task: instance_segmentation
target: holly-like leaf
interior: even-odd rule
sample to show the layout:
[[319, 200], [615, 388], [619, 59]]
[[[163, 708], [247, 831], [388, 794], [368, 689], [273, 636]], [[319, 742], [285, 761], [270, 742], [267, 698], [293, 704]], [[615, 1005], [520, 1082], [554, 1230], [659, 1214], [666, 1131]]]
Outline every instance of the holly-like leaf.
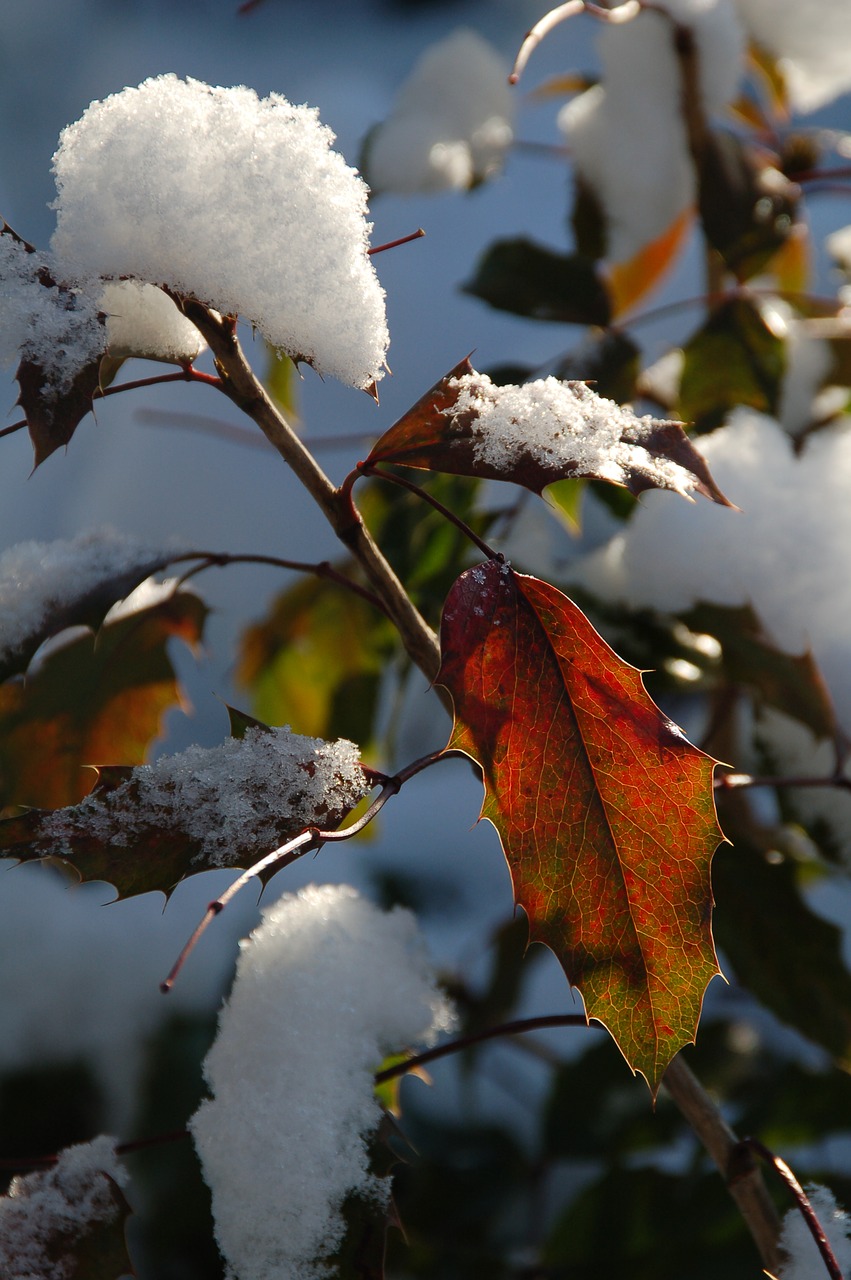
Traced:
[[718, 969], [711, 938], [710, 859], [721, 837], [714, 810], [711, 759], [692, 746], [646, 695], [639, 672], [616, 657], [576, 606], [552, 586], [493, 562], [462, 573], [447, 599], [441, 630], [443, 660], [438, 679], [452, 694], [456, 719], [449, 746], [466, 752], [483, 770], [486, 794], [481, 814], [497, 827], [513, 878], [516, 899], [529, 915], [531, 939], [550, 946], [583, 996], [588, 1016], [602, 1022], [614, 1036], [632, 1069], [643, 1074], [654, 1092], [673, 1054], [695, 1037], [704, 990]]
[[[0, 682], [15, 674], [23, 673], [37, 650], [44, 641], [70, 627], [81, 626], [97, 629], [112, 606], [124, 599], [148, 577], [164, 568], [174, 556], [153, 556], [140, 552], [137, 562], [128, 564], [126, 558], [120, 569], [107, 572], [101, 567], [102, 576], [93, 577], [88, 571], [80, 573], [72, 586], [65, 579], [53, 595], [42, 586], [34, 565], [32, 579], [19, 579], [27, 591], [30, 604], [31, 620], [8, 648], [0, 648]], [[105, 561], [109, 542], [93, 536], [67, 545], [70, 553], [79, 548], [81, 566], [87, 570], [86, 557], [88, 550]], [[73, 578], [73, 566], [69, 563], [64, 578]], [[9, 604], [15, 609], [17, 592], [12, 592]], [[0, 585], [0, 602], [8, 598]]]
[[192, 645], [199, 641], [207, 611], [201, 599], [183, 590], [162, 602], [104, 625], [97, 635], [86, 634], [53, 651], [25, 680], [17, 678], [0, 685], [0, 807], [11, 804], [54, 808], [79, 801], [91, 788], [94, 776], [85, 766], [118, 761], [129, 765], [141, 763], [152, 740], [160, 733], [164, 712], [182, 700], [166, 644], [174, 636]]
[[370, 788], [352, 743], [325, 743], [263, 726], [247, 727], [242, 738], [232, 738], [215, 748], [194, 748], [136, 769], [114, 767], [100, 770], [97, 786], [81, 803], [56, 810], [35, 809], [0, 822], [0, 853], [25, 861], [54, 857], [66, 859], [83, 880], [98, 879], [113, 884], [121, 896], [158, 890], [168, 893], [185, 874], [217, 866], [249, 865], [309, 826], [337, 826]]
[[598, 396], [583, 383], [561, 383], [553, 378], [516, 387], [498, 387], [464, 360], [430, 390], [378, 440], [364, 466], [389, 463], [415, 468], [514, 482], [540, 494], [547, 485], [568, 477], [590, 477], [621, 485], [637, 494], [649, 488], [670, 488], [687, 496], [693, 490], [723, 505], [730, 505], [714, 482], [704, 460], [689, 441], [679, 423], [636, 417], [631, 411]]
[[630, 310], [658, 283], [672, 266], [685, 244], [692, 226], [693, 214], [691, 208], [687, 207], [677, 215], [668, 227], [655, 239], [643, 245], [630, 259], [610, 265], [608, 277], [613, 314], [616, 318]]
[[22, 360], [18, 367], [16, 375], [20, 390], [18, 402], [23, 409], [34, 450], [34, 464], [36, 468], [58, 449], [68, 444], [80, 422], [91, 410], [95, 395], [100, 385], [100, 360], [87, 364], [80, 369], [67, 390], [57, 391], [41, 366], [30, 360]]
[[786, 357], [784, 342], [767, 325], [754, 301], [738, 296], [724, 302], [716, 308], [702, 327], [686, 344], [677, 411], [685, 421], [692, 422], [698, 432], [711, 431], [721, 424], [731, 409], [743, 405], [774, 415], [778, 408]]
[[494, 308], [534, 319], [565, 323], [607, 325], [611, 317], [611, 306], [606, 285], [591, 259], [579, 253], [565, 255], [522, 238], [499, 241], [492, 245], [477, 264], [473, 278], [463, 286], [465, 292], [484, 301]]

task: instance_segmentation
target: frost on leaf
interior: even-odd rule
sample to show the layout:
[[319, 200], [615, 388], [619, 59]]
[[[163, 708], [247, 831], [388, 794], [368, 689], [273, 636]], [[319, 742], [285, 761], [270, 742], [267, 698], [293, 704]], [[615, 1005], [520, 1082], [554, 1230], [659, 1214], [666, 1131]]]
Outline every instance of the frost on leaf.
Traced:
[[456, 722], [449, 745], [468, 754], [483, 770], [486, 794], [481, 814], [497, 827], [512, 876], [516, 899], [529, 916], [531, 940], [548, 944], [583, 997], [587, 1013], [610, 1029], [631, 1067], [645, 1076], [654, 1093], [673, 1054], [694, 1039], [705, 987], [718, 970], [711, 935], [710, 860], [721, 835], [715, 819], [711, 760], [691, 745], [646, 694], [639, 672], [615, 656], [571, 601], [550, 585], [491, 562], [462, 573], [446, 600], [441, 632], [442, 664], [438, 679], [452, 694]]
[[214, 748], [191, 747], [181, 753], [132, 769], [103, 769], [97, 788], [77, 805], [46, 812], [38, 809], [0, 823], [0, 851], [25, 861], [50, 856], [67, 859], [85, 879], [102, 879], [114, 884], [121, 896], [156, 889], [168, 891], [189, 871], [254, 862], [309, 825], [336, 825], [369, 789], [355, 746], [348, 741], [326, 742], [293, 734], [288, 730], [257, 727]]
[[[388, 1213], [390, 1187], [371, 1165], [369, 1145], [383, 1117], [373, 1086], [373, 1073], [387, 1054], [432, 1041], [452, 1020], [445, 999], [440, 993], [413, 915], [399, 907], [385, 914], [348, 886], [310, 885], [296, 895], [288, 895], [263, 912], [263, 922], [242, 949], [233, 989], [220, 1017], [217, 1038], [203, 1066], [213, 1097], [203, 1103], [190, 1125], [212, 1196], [217, 1240], [231, 1270], [243, 1280], [318, 1280], [331, 1274], [324, 1261], [341, 1248], [345, 1231], [343, 1211], [355, 1196]], [[365, 1276], [362, 1264], [345, 1274]]]
[[130, 1211], [121, 1189], [129, 1177], [115, 1154], [115, 1139], [103, 1136], [88, 1143], [66, 1148], [51, 1169], [12, 1179], [8, 1194], [0, 1199], [0, 1270], [5, 1280], [89, 1280], [93, 1277], [115, 1280], [134, 1271], [124, 1241], [124, 1223]]
[[367, 187], [331, 145], [335, 137], [310, 107], [292, 105], [278, 93], [262, 100], [249, 88], [217, 88], [166, 74], [92, 104], [78, 121], [63, 131], [54, 163], [58, 192], [54, 253], [68, 279], [129, 276], [194, 297], [225, 314], [240, 314], [276, 347], [353, 386], [366, 387], [381, 377], [388, 341], [383, 294], [368, 256]]
[[463, 361], [427, 394], [376, 443], [366, 463], [388, 462], [423, 469], [513, 481], [539, 493], [552, 482], [567, 477], [592, 477], [623, 486], [636, 494], [650, 488], [668, 488], [688, 497], [694, 491], [728, 506], [704, 462], [678, 423], [636, 416], [630, 410], [597, 395], [584, 383], [562, 382], [552, 377], [518, 386], [498, 386]]

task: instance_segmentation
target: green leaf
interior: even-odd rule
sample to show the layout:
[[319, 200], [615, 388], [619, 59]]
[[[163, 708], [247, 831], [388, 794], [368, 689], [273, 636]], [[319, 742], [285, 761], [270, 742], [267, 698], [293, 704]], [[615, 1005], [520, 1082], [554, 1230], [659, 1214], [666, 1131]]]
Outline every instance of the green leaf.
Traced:
[[719, 800], [722, 817], [734, 843], [719, 850], [713, 876], [718, 904], [716, 915], [716, 937], [739, 982], [784, 1022], [824, 1048], [847, 1068], [851, 1062], [851, 978], [843, 958], [842, 931], [813, 912], [804, 901], [795, 863], [770, 851], [770, 861], [740, 827], [735, 804]]
[[25, 681], [18, 677], [0, 686], [0, 806], [25, 805], [55, 808], [77, 802], [90, 791], [95, 776], [86, 767], [115, 762], [141, 764], [152, 741], [160, 734], [165, 711], [182, 700], [166, 647], [174, 636], [193, 646], [199, 641], [208, 609], [192, 592], [181, 591], [164, 601], [105, 625], [96, 635], [86, 634], [50, 652]]
[[734, 134], [716, 130], [707, 132], [697, 163], [699, 212], [707, 241], [720, 255], [727, 267], [741, 282], [756, 274], [782, 246], [792, 232], [800, 193], [794, 184], [785, 180], [780, 172], [760, 159]]
[[296, 365], [286, 353], [267, 342], [266, 347], [268, 360], [264, 383], [265, 387], [274, 403], [290, 421], [298, 419], [298, 398], [297, 391], [299, 376]]
[[482, 814], [496, 826], [512, 874], [516, 898], [529, 917], [531, 939], [549, 945], [584, 998], [587, 1014], [609, 1028], [632, 1069], [644, 1075], [654, 1093], [672, 1056], [694, 1039], [705, 987], [718, 970], [711, 939], [709, 863], [721, 835], [715, 818], [711, 760], [692, 746], [646, 695], [639, 672], [618, 659], [572, 602], [548, 584], [513, 572], [505, 565], [487, 563], [462, 573], [447, 600], [441, 630], [442, 664], [438, 679], [452, 694], [456, 719], [449, 746], [465, 752], [482, 767], [486, 787]]
[[733, 408], [744, 405], [765, 413], [776, 414], [786, 365], [785, 343], [767, 326], [755, 301], [741, 297], [727, 300], [717, 307], [703, 326], [686, 344], [677, 411], [684, 421], [693, 423], [697, 432], [713, 431]]
[[463, 287], [464, 292], [481, 299], [494, 308], [534, 319], [564, 323], [607, 325], [610, 319], [610, 304], [605, 284], [591, 259], [580, 254], [565, 255], [522, 238], [498, 241], [491, 246], [477, 264], [473, 277]]
[[386, 617], [359, 595], [320, 579], [305, 579], [276, 597], [264, 619], [246, 629], [241, 636], [236, 680], [251, 693], [253, 710], [268, 724], [290, 724], [299, 732], [323, 738], [344, 737], [358, 742], [365, 751], [374, 740], [380, 684], [396, 642]]

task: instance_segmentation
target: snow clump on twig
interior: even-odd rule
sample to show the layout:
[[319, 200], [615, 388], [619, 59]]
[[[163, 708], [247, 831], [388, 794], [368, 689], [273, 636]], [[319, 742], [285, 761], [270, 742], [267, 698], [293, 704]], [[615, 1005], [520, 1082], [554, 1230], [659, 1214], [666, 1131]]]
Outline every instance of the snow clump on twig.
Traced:
[[240, 1280], [314, 1280], [328, 1272], [317, 1259], [332, 1255], [344, 1236], [341, 1206], [350, 1194], [387, 1204], [389, 1183], [370, 1171], [368, 1144], [383, 1115], [374, 1094], [373, 1073], [388, 1053], [431, 1040], [451, 1024], [451, 1013], [437, 986], [414, 917], [403, 908], [384, 914], [349, 886], [310, 886], [265, 910], [262, 923], [243, 947], [232, 992], [220, 1016], [218, 1036], [206, 1060], [205, 1073], [214, 1097], [203, 1103], [190, 1124], [212, 1194], [217, 1239], [231, 1271]]
[[851, 6], [843, 0], [796, 0], [792, 3], [775, 0], [737, 0], [741, 16], [750, 36], [777, 59], [793, 109], [806, 113], [818, 109], [851, 89]]
[[367, 180], [374, 191], [406, 194], [468, 189], [498, 173], [513, 139], [514, 95], [508, 83], [508, 67], [485, 39], [463, 28], [426, 50], [401, 88], [388, 118], [374, 129], [366, 142], [364, 163]]
[[[780, 1270], [780, 1280], [813, 1280], [814, 1277], [827, 1274], [822, 1256], [802, 1215], [797, 1207], [786, 1212], [779, 1241], [780, 1248], [787, 1258]], [[806, 1187], [807, 1195], [830, 1245], [843, 1276], [851, 1275], [851, 1224], [845, 1211], [839, 1207], [829, 1188], [814, 1184]]]
[[292, 105], [278, 93], [262, 100], [248, 87], [218, 88], [170, 74], [154, 78], [93, 104], [63, 132], [53, 161], [58, 193], [53, 251], [68, 279], [130, 276], [192, 296], [226, 314], [240, 314], [275, 346], [358, 388], [381, 378], [388, 341], [383, 294], [368, 256], [367, 187], [332, 147], [334, 133], [320, 123], [316, 109]]
[[117, 358], [136, 357], [191, 364], [207, 346], [199, 331], [180, 311], [166, 293], [152, 285], [133, 280], [108, 281], [100, 295], [99, 308], [106, 316], [106, 336], [110, 356]]

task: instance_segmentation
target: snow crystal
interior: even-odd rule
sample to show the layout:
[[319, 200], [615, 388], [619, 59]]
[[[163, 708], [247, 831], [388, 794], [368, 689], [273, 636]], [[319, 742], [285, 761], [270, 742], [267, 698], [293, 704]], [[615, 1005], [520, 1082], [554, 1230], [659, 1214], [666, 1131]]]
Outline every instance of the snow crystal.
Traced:
[[450, 387], [459, 388], [456, 404], [443, 412], [454, 417], [474, 416], [471, 425], [476, 460], [507, 474], [525, 457], [532, 456], [540, 465], [591, 474], [623, 485], [636, 470], [667, 487], [686, 495], [695, 485], [695, 478], [685, 468], [668, 459], [652, 457], [643, 447], [629, 440], [639, 426], [652, 424], [652, 417], [638, 418], [628, 409], [598, 395], [584, 383], [570, 383], [551, 377], [521, 385], [496, 385], [485, 374], [473, 373], [451, 381]]
[[[625, 25], [604, 25], [598, 42], [603, 68], [602, 82], [565, 105], [558, 122], [569, 142], [578, 172], [602, 202], [608, 225], [608, 257], [616, 262], [626, 260], [664, 232], [678, 214], [694, 200], [695, 186], [681, 112], [680, 68], [674, 51], [671, 22], [660, 14], [647, 11]], [[743, 64], [743, 39], [732, 0], [667, 0], [664, 7], [674, 20], [692, 29], [697, 46], [701, 94], [705, 112], [712, 116], [734, 96]]]
[[851, 276], [851, 224], [839, 229], [826, 237], [825, 246], [828, 252], [846, 276]]
[[851, 89], [851, 5], [843, 0], [751, 0], [737, 0], [740, 15], [751, 37], [778, 60], [793, 107], [802, 112], [813, 111]]
[[128, 275], [196, 296], [224, 313], [239, 313], [275, 345], [352, 385], [362, 387], [381, 377], [388, 341], [383, 294], [367, 254], [366, 185], [331, 147], [334, 137], [312, 108], [292, 105], [278, 93], [261, 100], [250, 88], [214, 88], [195, 80], [164, 75], [90, 105], [79, 121], [63, 130], [53, 164], [59, 193], [53, 251], [71, 280]]
[[[779, 1242], [780, 1248], [788, 1257], [780, 1270], [780, 1280], [811, 1280], [815, 1277], [827, 1274], [822, 1256], [802, 1215], [797, 1207], [786, 1212]], [[815, 1184], [806, 1188], [807, 1195], [831, 1246], [843, 1276], [848, 1277], [851, 1272], [851, 1224], [845, 1211], [838, 1207], [833, 1195], [826, 1187]]]
[[738, 512], [706, 503], [686, 509], [662, 493], [646, 493], [625, 530], [579, 565], [573, 575], [601, 596], [619, 598], [630, 604], [677, 612], [703, 600], [727, 606], [751, 604], [777, 646], [797, 654], [809, 646], [825, 677], [844, 725], [851, 729], [851, 673], [849, 621], [851, 617], [851, 510], [847, 498], [851, 481], [851, 430], [842, 424], [812, 435], [799, 456], [777, 422], [747, 410], [736, 410], [727, 426], [695, 442], [709, 465], [717, 483], [742, 510]]
[[155, 549], [129, 536], [105, 528], [86, 533], [74, 539], [45, 543], [30, 541], [18, 544], [0, 554], [0, 660], [16, 651], [29, 637], [37, 635], [53, 616], [59, 614], [107, 581], [163, 556], [163, 548]]
[[132, 280], [108, 282], [101, 293], [99, 308], [106, 316], [106, 337], [110, 355], [114, 357], [142, 357], [166, 361], [193, 362], [207, 345], [196, 327], [181, 314], [174, 302], [159, 288]]
[[41, 838], [56, 842], [55, 854], [74, 858], [68, 841], [83, 831], [120, 846], [132, 843], [134, 835], [154, 825], [177, 831], [201, 844], [198, 856], [205, 866], [228, 866], [245, 856], [246, 847], [256, 848], [258, 858], [279, 845], [282, 829], [295, 833], [334, 812], [345, 811], [356, 803], [368, 790], [355, 745], [343, 739], [332, 743], [291, 733], [287, 727], [268, 731], [252, 726], [242, 739], [230, 738], [214, 748], [193, 747], [134, 769], [129, 780], [105, 794], [89, 796], [77, 806], [55, 810], [43, 823]]
[[[74, 1249], [75, 1241], [86, 1234], [99, 1222], [110, 1222], [118, 1213], [112, 1183], [123, 1186], [129, 1177], [115, 1155], [115, 1138], [101, 1136], [88, 1143], [70, 1147], [61, 1152], [57, 1163], [48, 1170], [13, 1179], [7, 1196], [0, 1198], [0, 1270], [5, 1280], [62, 1280], [78, 1273]], [[57, 1254], [57, 1245], [67, 1241], [68, 1255]]]
[[311, 1280], [327, 1272], [315, 1259], [333, 1252], [345, 1231], [339, 1208], [349, 1193], [386, 1201], [388, 1184], [369, 1172], [367, 1142], [382, 1116], [374, 1095], [372, 1075], [387, 1053], [431, 1039], [450, 1024], [449, 1008], [438, 992], [413, 915], [399, 908], [386, 915], [347, 886], [309, 886], [264, 911], [263, 922], [243, 948], [232, 993], [221, 1014], [218, 1035], [204, 1065], [214, 1099], [203, 1103], [190, 1124], [212, 1194], [217, 1238], [231, 1275], [243, 1280]]
[[25, 359], [38, 364], [44, 371], [48, 385], [57, 394], [67, 391], [79, 371], [102, 355], [106, 344], [105, 330], [99, 319], [97, 301], [80, 289], [65, 289], [42, 283], [38, 273], [47, 273], [51, 279], [56, 278], [56, 269], [48, 255], [29, 251], [9, 234], [0, 234], [0, 366], [7, 367]]
[[508, 84], [508, 67], [488, 42], [472, 31], [461, 29], [426, 51], [399, 92], [389, 118], [376, 128], [368, 140], [366, 164], [368, 181], [376, 192], [390, 191], [402, 194], [468, 188], [498, 172], [513, 138], [512, 123], [515, 96]]

